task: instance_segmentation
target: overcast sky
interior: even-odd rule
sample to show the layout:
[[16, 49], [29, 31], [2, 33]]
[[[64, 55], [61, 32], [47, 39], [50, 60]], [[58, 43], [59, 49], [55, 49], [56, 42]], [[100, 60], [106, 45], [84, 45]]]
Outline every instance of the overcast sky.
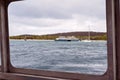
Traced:
[[24, 0], [26, 1], [15, 2], [9, 5], [9, 23], [10, 35], [30, 34], [37, 34], [35, 35], [48, 34], [64, 32], [81, 31], [93, 31], [106, 32], [106, 19], [105, 4], [105, 0]]

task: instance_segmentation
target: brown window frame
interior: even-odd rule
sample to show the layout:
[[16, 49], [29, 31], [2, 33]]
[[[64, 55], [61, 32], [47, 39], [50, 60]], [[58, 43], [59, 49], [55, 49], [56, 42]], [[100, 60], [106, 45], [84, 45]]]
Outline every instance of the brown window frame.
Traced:
[[120, 30], [120, 0], [106, 0], [106, 4], [107, 26], [107, 33], [108, 39], [107, 44], [108, 48], [107, 52], [108, 56], [108, 68], [106, 73], [102, 75], [90, 75], [86, 74], [68, 73], [64, 72], [50, 71], [38, 70], [28, 69], [16, 68], [11, 65], [10, 59], [9, 42], [9, 37], [8, 20], [8, 6], [11, 2], [18, 1], [20, 0], [0, 0], [0, 36], [1, 56], [2, 62], [1, 66], [0, 79], [20, 80], [54, 80], [63, 79], [68, 80], [66, 79], [75, 80], [119, 80], [120, 78], [120, 68], [119, 70], [120, 64], [120, 53], [119, 55], [120, 49]]

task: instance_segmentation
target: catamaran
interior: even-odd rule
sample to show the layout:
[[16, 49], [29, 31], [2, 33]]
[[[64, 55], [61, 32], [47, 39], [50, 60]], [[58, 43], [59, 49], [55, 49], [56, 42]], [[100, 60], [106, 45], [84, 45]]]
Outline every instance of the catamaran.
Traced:
[[59, 36], [59, 37], [54, 40], [57, 41], [79, 41], [79, 39], [73, 36], [69, 36], [67, 37], [63, 36]]

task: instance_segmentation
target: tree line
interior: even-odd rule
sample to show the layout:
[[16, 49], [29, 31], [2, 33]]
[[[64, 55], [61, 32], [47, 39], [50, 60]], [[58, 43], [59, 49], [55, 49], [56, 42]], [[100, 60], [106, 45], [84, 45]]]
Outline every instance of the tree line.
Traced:
[[[31, 39], [44, 40], [54, 40], [60, 36], [45, 35], [40, 35], [42, 36], [36, 35], [21, 35], [19, 36], [10, 36], [10, 39], [18, 39], [16, 40], [23, 39]], [[91, 36], [90, 39], [93, 40], [107, 40], [107, 38], [106, 33], [105, 35], [95, 36]], [[74, 36], [77, 38], [81, 40], [85, 40], [88, 39], [88, 36]]]

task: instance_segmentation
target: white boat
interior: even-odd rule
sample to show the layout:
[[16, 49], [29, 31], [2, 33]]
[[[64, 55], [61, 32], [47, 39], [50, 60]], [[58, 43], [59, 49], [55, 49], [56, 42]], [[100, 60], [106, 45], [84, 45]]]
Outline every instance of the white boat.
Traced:
[[82, 40], [82, 42], [92, 42], [91, 37], [90, 30], [90, 26], [88, 26], [89, 28], [88, 35], [88, 39]]
[[93, 42], [90, 40], [82, 40], [82, 42]]
[[59, 36], [59, 37], [54, 40], [57, 41], [79, 41], [79, 39], [73, 36], [69, 36], [67, 37], [63, 36]]

